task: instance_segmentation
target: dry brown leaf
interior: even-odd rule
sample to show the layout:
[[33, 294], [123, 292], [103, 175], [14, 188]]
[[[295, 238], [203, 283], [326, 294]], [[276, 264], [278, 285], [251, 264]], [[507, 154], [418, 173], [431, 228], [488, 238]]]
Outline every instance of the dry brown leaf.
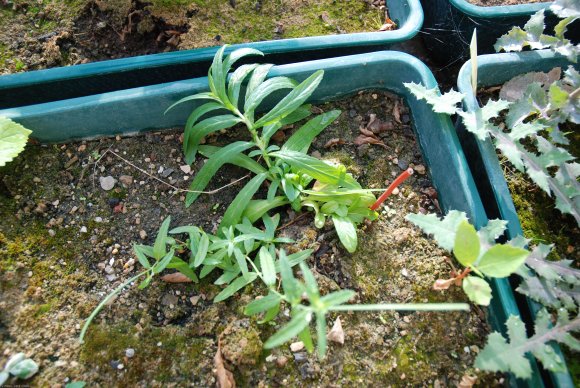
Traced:
[[354, 144], [358, 146], [365, 144], [375, 144], [387, 149], [387, 146], [380, 140], [375, 137], [372, 137], [363, 135], [359, 135], [354, 141]]
[[396, 29], [397, 27], [396, 23], [394, 23], [391, 19], [387, 18], [385, 21], [385, 22], [379, 29], [379, 31], [391, 31]]
[[343, 139], [339, 138], [331, 138], [324, 146], [324, 148], [329, 148], [339, 145], [345, 144], [345, 142]]
[[384, 122], [377, 118], [376, 114], [370, 114], [369, 117], [370, 117], [369, 122], [366, 127], [366, 129], [371, 131], [375, 134], [378, 134], [394, 128], [393, 124], [391, 123]]
[[392, 113], [394, 118], [396, 122], [400, 124], [402, 123], [400, 117], [401, 116], [399, 104], [399, 100], [396, 100], [394, 105]]
[[341, 322], [340, 317], [337, 317], [330, 332], [327, 335], [327, 339], [330, 341], [338, 343], [342, 345], [344, 344], [345, 339], [345, 335], [342, 326]]
[[476, 376], [464, 375], [461, 380], [459, 384], [458, 383], [458, 388], [472, 388], [475, 384], [477, 380], [477, 378]]
[[188, 283], [192, 282], [192, 280], [183, 274], [179, 272], [174, 272], [176, 273], [172, 273], [164, 275], [161, 278], [162, 281], [170, 283]]
[[235, 388], [236, 386], [234, 378], [232, 372], [226, 369], [222, 356], [221, 349], [221, 343], [218, 339], [218, 348], [215, 356], [214, 357], [214, 365], [216, 369], [215, 373], [217, 378], [217, 387], [222, 388]]
[[546, 91], [552, 83], [560, 79], [561, 75], [561, 68], [557, 67], [547, 73], [541, 72], [531, 72], [514, 77], [502, 86], [499, 95], [500, 99], [510, 101], [510, 102], [520, 100], [523, 96], [528, 86], [532, 83], [536, 82], [542, 84]]
[[363, 127], [359, 127], [359, 129], [360, 133], [366, 136], [376, 138], [378, 139], [375, 134], [371, 131]]
[[437, 279], [434, 284], [433, 287], [434, 290], [446, 290], [454, 283], [455, 279], [456, 278], [452, 278], [450, 279]]

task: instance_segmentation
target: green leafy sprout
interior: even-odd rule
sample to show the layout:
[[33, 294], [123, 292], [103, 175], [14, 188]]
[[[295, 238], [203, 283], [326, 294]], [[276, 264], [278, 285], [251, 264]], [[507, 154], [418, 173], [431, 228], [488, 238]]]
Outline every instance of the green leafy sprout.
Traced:
[[[188, 119], [185, 127], [183, 146], [186, 162], [192, 164], [198, 153], [209, 158], [190, 184], [190, 191], [186, 197], [186, 206], [190, 206], [199, 196], [220, 168], [227, 163], [237, 165], [256, 174], [238, 194], [226, 211], [220, 225], [220, 232], [238, 223], [245, 217], [253, 222], [273, 208], [289, 204], [297, 211], [304, 207], [315, 212], [317, 227], [321, 228], [327, 218], [333, 221], [340, 240], [349, 252], [354, 252], [357, 242], [356, 225], [365, 219], [374, 220], [379, 215], [368, 208], [376, 199], [370, 190], [363, 189], [342, 164], [337, 165], [309, 156], [307, 153], [314, 138], [340, 115], [339, 109], [324, 113], [309, 120], [294, 132], [281, 147], [270, 143], [272, 136], [283, 127], [301, 121], [311, 115], [310, 105], [305, 103], [323, 79], [324, 71], [317, 71], [299, 83], [287, 77], [266, 78], [273, 64], [248, 64], [239, 66], [228, 78], [228, 74], [238, 60], [249, 55], [263, 55], [260, 51], [248, 48], [236, 50], [224, 58], [225, 45], [217, 52], [208, 74], [210, 91], [186, 97], [173, 104], [168, 110], [179, 104], [196, 100], [211, 100], [194, 109]], [[200, 145], [201, 140], [209, 134], [232, 127], [237, 124], [244, 125], [252, 139], [245, 141], [237, 141], [222, 147]], [[273, 94], [282, 90], [291, 90], [268, 111], [258, 118], [257, 112]], [[265, 181], [270, 183], [266, 199], [254, 201], [254, 196]], [[226, 113], [204, 118], [208, 113]]]
[[4, 367], [4, 368], [0, 373], [0, 386], [3, 386], [8, 380], [12, 376], [18, 379], [24, 380], [28, 379], [34, 375], [38, 372], [39, 368], [37, 363], [31, 359], [26, 357], [25, 353], [17, 353], [12, 356], [7, 362]]

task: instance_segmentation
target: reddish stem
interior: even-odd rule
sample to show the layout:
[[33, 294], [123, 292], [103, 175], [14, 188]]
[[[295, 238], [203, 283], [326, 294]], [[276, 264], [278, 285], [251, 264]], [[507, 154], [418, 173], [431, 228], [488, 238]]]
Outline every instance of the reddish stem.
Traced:
[[396, 187], [397, 187], [410, 177], [414, 172], [413, 168], [408, 168], [395, 179], [389, 186], [386, 190], [370, 208], [370, 209], [374, 211], [389, 197]]

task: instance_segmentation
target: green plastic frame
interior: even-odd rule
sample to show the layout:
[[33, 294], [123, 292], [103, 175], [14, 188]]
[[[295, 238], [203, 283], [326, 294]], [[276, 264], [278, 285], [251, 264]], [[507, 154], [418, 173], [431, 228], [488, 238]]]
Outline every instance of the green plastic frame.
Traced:
[[[479, 227], [487, 223], [487, 218], [464, 154], [450, 119], [447, 115], [434, 113], [428, 105], [412, 96], [404, 86], [403, 82], [421, 83], [430, 88], [438, 87], [432, 72], [417, 58], [403, 52], [384, 51], [364, 54], [277, 66], [272, 69], [269, 76], [287, 76], [301, 81], [318, 69], [325, 70], [324, 79], [312, 97], [310, 102], [319, 102], [335, 100], [352, 95], [362, 90], [388, 90], [404, 97], [408, 104], [416, 135], [433, 183], [439, 194], [440, 204], [444, 211], [454, 209], [466, 212], [471, 220]], [[208, 90], [207, 77], [190, 80], [149, 86], [133, 89], [0, 111], [0, 115], [6, 115], [34, 130], [32, 136], [42, 142], [60, 142], [74, 139], [141, 132], [147, 130], [183, 126], [190, 112], [199, 102], [195, 101], [180, 105], [166, 115], [162, 114], [166, 108], [179, 99], [194, 93]], [[495, 330], [505, 331], [504, 323], [509, 315], [520, 315], [509, 283], [504, 279], [494, 279], [491, 283], [493, 291], [489, 320]], [[514, 378], [508, 379], [513, 387], [543, 387], [534, 362], [534, 379], [523, 382]]]
[[[78, 97], [198, 77], [205, 76], [218, 47], [198, 49], [133, 57], [37, 71], [0, 76], [0, 109], [41, 103]], [[227, 52], [242, 47], [253, 47], [265, 53], [264, 62], [278, 64], [289, 63], [386, 49], [394, 44], [408, 40], [417, 34], [423, 24], [423, 12], [419, 0], [387, 0], [389, 15], [400, 26], [397, 30], [382, 32], [370, 32], [308, 37], [256, 42], [245, 44], [233, 45]]]
[[[472, 171], [475, 178], [489, 218], [499, 218], [508, 221], [507, 234], [510, 239], [523, 233], [512, 198], [501, 168], [495, 148], [490, 139], [481, 141], [466, 131], [458, 120], [457, 128]], [[571, 64], [567, 59], [548, 50], [526, 52], [484, 55], [477, 58], [478, 68], [478, 86], [483, 87], [498, 85], [503, 83], [518, 75], [533, 71], [548, 71], [557, 66], [566, 67]], [[464, 94], [463, 107], [465, 111], [473, 111], [479, 106], [471, 85], [471, 61], [467, 61], [459, 72], [457, 85], [459, 91]], [[549, 373], [551, 383], [557, 387], [574, 387], [571, 377], [566, 371], [562, 373]], [[526, 298], [520, 297], [520, 310], [533, 318], [538, 309], [538, 305]], [[556, 351], [561, 353], [559, 346], [555, 345]]]

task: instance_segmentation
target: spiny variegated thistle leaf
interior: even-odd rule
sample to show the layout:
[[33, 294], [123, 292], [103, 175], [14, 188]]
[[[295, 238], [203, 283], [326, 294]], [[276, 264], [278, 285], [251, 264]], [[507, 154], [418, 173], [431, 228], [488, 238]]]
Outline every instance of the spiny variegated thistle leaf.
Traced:
[[526, 359], [525, 352], [518, 351], [518, 348], [522, 346], [526, 339], [525, 328], [523, 323], [517, 316], [510, 316], [506, 323], [509, 335], [510, 343], [499, 333], [495, 332], [489, 335], [486, 346], [479, 354], [475, 362], [475, 367], [484, 370], [498, 372], [511, 372], [520, 378], [529, 378], [531, 375], [531, 368], [529, 360]]
[[550, 10], [558, 16], [562, 18], [569, 18], [567, 17], [580, 18], [580, 3], [576, 0], [555, 0], [550, 7]]
[[21, 125], [5, 117], [0, 117], [0, 166], [4, 166], [8, 162], [14, 159], [24, 148], [27, 142], [28, 137], [32, 132]]
[[405, 218], [423, 230], [426, 234], [432, 234], [439, 246], [449, 251], [453, 250], [457, 228], [462, 221], [467, 221], [467, 217], [465, 213], [454, 210], [451, 210], [442, 220], [434, 214], [429, 214], [425, 215], [421, 214], [408, 214]]
[[[571, 61], [575, 62], [579, 51], [578, 46], [573, 45], [569, 40], [564, 38], [564, 33], [567, 29], [567, 26], [574, 21], [577, 16], [573, 16], [575, 13], [574, 9], [568, 10], [564, 10], [564, 6], [556, 6], [563, 15], [567, 14], [570, 16], [560, 16], [567, 18], [559, 22], [555, 29], [556, 36], [552, 36], [544, 34], [544, 9], [533, 14], [523, 29], [516, 27], [512, 28], [509, 32], [498, 39], [494, 47], [497, 52], [503, 50], [507, 52], [516, 51], [522, 51], [524, 47], [529, 47], [534, 50], [540, 49], [549, 48], [567, 57]], [[577, 0], [567, 0], [571, 2]]]
[[442, 95], [439, 94], [439, 90], [437, 88], [429, 89], [425, 88], [423, 85], [412, 82], [410, 83], [403, 83], [408, 90], [420, 100], [424, 99], [428, 104], [432, 105], [434, 112], [452, 115], [458, 111], [457, 104], [460, 103], [464, 96], [462, 93], [452, 90]]
[[496, 219], [492, 220], [489, 220], [488, 224], [480, 229], [478, 232], [479, 238], [480, 236], [480, 241], [489, 244], [495, 243], [495, 240], [501, 236], [504, 232], [506, 228], [508, 222], [503, 220]]
[[476, 359], [475, 366], [480, 369], [492, 371], [511, 372], [517, 377], [526, 379], [531, 377], [531, 367], [529, 362], [525, 357], [526, 353], [530, 352], [540, 360], [545, 368], [554, 372], [560, 372], [565, 370], [565, 362], [554, 350], [550, 345], [549, 341], [558, 341], [574, 348], [580, 347], [578, 341], [570, 333], [580, 328], [580, 316], [570, 321], [566, 312], [559, 312], [558, 320], [555, 326], [551, 326], [549, 313], [543, 310], [538, 313], [535, 323], [535, 333], [533, 337], [527, 338], [524, 324], [519, 317], [511, 316], [506, 322], [509, 344], [501, 334], [494, 332], [488, 338], [488, 342]]
[[530, 255], [526, 260], [526, 265], [535, 271], [539, 275], [548, 280], [553, 281], [560, 281], [568, 283], [572, 285], [580, 285], [580, 270], [572, 268], [571, 265], [574, 261], [570, 260], [550, 261], [546, 259], [551, 250], [553, 245], [540, 244], [535, 247]]
[[473, 111], [466, 112], [460, 111], [459, 113], [467, 130], [477, 136], [480, 140], [484, 140], [489, 133], [495, 133], [501, 130], [489, 121], [491, 119], [498, 116], [501, 111], [508, 108], [511, 104], [509, 102], [501, 100], [496, 101], [490, 100], [486, 105]]

